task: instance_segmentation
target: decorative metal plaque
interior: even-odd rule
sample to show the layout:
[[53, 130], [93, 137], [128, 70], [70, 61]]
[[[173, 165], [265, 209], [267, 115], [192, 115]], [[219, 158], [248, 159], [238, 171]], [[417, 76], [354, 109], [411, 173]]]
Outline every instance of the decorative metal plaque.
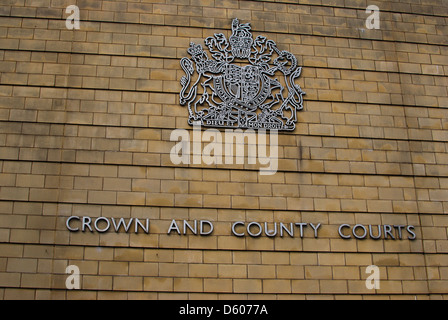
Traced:
[[294, 131], [297, 120], [297, 112], [303, 109], [303, 95], [305, 94], [295, 82], [300, 75], [302, 68], [298, 66], [298, 62], [295, 56], [287, 51], [280, 51], [275, 42], [260, 35], [253, 39], [250, 23], [240, 24], [239, 19], [234, 19], [232, 25], [232, 33], [228, 40], [222, 32], [204, 40], [211, 55], [211, 59], [200, 44], [191, 43], [188, 52], [192, 58], [182, 57], [180, 64], [185, 73], [181, 80], [180, 105], [188, 105], [189, 118], [187, 122], [191, 125], [196, 124], [208, 127], [271, 129], [287, 131]]

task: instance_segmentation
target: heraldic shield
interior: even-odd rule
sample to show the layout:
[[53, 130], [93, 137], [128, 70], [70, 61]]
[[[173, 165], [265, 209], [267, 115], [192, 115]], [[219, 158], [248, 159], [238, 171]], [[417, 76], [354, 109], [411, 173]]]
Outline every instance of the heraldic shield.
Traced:
[[261, 35], [253, 39], [250, 24], [240, 24], [239, 19], [234, 19], [232, 25], [232, 33], [228, 40], [222, 32], [204, 40], [209, 50], [209, 55], [200, 44], [191, 43], [188, 52], [192, 58], [182, 57], [180, 64], [185, 73], [181, 80], [180, 105], [187, 105], [189, 114], [188, 123], [192, 125], [199, 124], [206, 127], [269, 129], [284, 131], [294, 131], [297, 120], [297, 111], [303, 110], [303, 91], [295, 81], [300, 76], [302, 68], [298, 66], [297, 58], [288, 51], [280, 51], [275, 42]]

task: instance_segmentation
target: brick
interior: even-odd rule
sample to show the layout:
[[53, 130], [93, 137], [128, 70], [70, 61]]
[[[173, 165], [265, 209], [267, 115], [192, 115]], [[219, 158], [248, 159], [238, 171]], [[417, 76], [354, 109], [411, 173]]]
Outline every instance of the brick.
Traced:
[[323, 294], [329, 294], [327, 293], [336, 294], [344, 294], [348, 293], [347, 281], [345, 280], [322, 280], [320, 283], [320, 292]]
[[319, 293], [319, 281], [317, 280], [292, 280], [292, 293], [309, 294], [315, 294]]
[[144, 290], [147, 291], [162, 291], [160, 292], [168, 291], [172, 291], [173, 289], [173, 278], [155, 277], [145, 277], [144, 280]]
[[119, 276], [115, 276], [114, 278], [113, 276], [113, 290], [142, 290], [143, 288], [143, 277], [135, 277], [129, 276], [123, 277]]
[[267, 280], [263, 280], [263, 292], [266, 293], [291, 293], [291, 284], [290, 280], [271, 280], [265, 279]]
[[126, 262], [108, 262], [104, 261], [106, 262], [100, 262], [99, 265], [99, 270], [101, 274], [106, 275], [127, 275], [128, 273], [128, 263]]
[[204, 279], [204, 291], [207, 292], [230, 293], [234, 292], [233, 291], [233, 281], [230, 279]]
[[94, 276], [84, 275], [83, 274], [81, 287], [84, 289], [99, 290], [112, 290], [112, 286], [113, 278], [112, 276]]
[[262, 291], [262, 281], [257, 279], [235, 279], [233, 280], [234, 292], [237, 293], [261, 293]]
[[195, 278], [175, 278], [174, 281], [174, 291], [187, 292], [203, 292], [203, 279]]
[[[446, 128], [447, 82], [445, 21], [438, 15], [448, 13], [443, 7], [392, 2], [382, 9], [395, 13], [393, 24], [386, 11], [380, 32], [361, 32], [350, 24], [365, 23], [354, 8], [362, 9], [358, 1], [347, 0], [348, 8], [336, 8], [328, 1], [309, 0], [304, 3], [243, 2], [201, 0], [193, 6], [185, 0], [166, 3], [80, 1], [78, 5], [87, 18], [78, 32], [67, 31], [62, 20], [64, 8], [48, 0], [20, 1], [0, 8], [4, 18], [0, 22], [0, 69], [1, 73], [0, 100], [0, 222], [0, 298], [87, 298], [215, 299], [343, 298], [407, 298], [444, 297], [447, 277], [447, 220], [443, 215], [447, 210]], [[303, 69], [298, 82], [307, 93], [295, 131], [279, 135], [279, 171], [273, 176], [260, 176], [256, 165], [173, 166], [168, 155], [173, 145], [168, 136], [174, 128], [188, 129], [186, 108], [178, 107], [179, 80], [183, 73], [179, 63], [191, 41], [203, 44], [203, 39], [213, 35], [212, 27], [230, 36], [229, 16], [239, 16], [242, 23], [251, 22], [254, 37], [266, 30], [281, 50], [294, 53]], [[68, 232], [63, 224], [69, 215], [151, 218], [151, 234]], [[308, 226], [302, 239], [288, 237], [235, 237], [229, 233], [233, 221], [281, 222], [310, 221], [323, 223], [316, 240]], [[342, 223], [372, 225], [415, 224], [417, 240], [341, 240], [337, 227]], [[171, 220], [211, 220], [215, 225], [214, 235], [205, 236], [165, 234]], [[68, 263], [81, 266], [83, 291], [58, 292], [46, 289], [65, 289], [65, 268]], [[375, 292], [365, 289], [365, 267], [372, 264], [380, 265], [383, 287]], [[394, 42], [401, 37], [409, 42]]]

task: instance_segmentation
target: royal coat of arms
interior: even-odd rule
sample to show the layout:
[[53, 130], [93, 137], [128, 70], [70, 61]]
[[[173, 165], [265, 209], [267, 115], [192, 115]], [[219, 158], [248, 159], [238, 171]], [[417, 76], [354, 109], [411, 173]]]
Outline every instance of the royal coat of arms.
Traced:
[[185, 73], [181, 80], [180, 104], [188, 106], [189, 117], [188, 121], [190, 125], [199, 125], [209, 127], [267, 129], [290, 131], [294, 131], [297, 120], [297, 111], [303, 110], [303, 97], [304, 93], [295, 81], [300, 76], [302, 68], [298, 66], [297, 58], [288, 51], [280, 51], [275, 42], [259, 35], [254, 41], [249, 23], [241, 24], [238, 19], [234, 19], [232, 25], [232, 33], [228, 40], [221, 32], [205, 39], [205, 44], [209, 50], [211, 58], [200, 44], [191, 43], [188, 52], [192, 58], [182, 57], [180, 64]]

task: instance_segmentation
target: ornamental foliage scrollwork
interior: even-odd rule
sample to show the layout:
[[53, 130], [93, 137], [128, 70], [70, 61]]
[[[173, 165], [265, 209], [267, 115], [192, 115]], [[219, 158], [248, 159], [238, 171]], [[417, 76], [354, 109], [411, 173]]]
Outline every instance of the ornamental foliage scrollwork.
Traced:
[[270, 129], [289, 131], [294, 131], [297, 120], [297, 111], [303, 110], [303, 97], [304, 93], [296, 81], [300, 76], [302, 69], [298, 64], [297, 58], [291, 52], [279, 50], [275, 42], [260, 35], [253, 39], [250, 23], [242, 24], [235, 18], [232, 23], [232, 33], [228, 40], [222, 32], [204, 40], [208, 54], [200, 44], [191, 43], [187, 51], [190, 56], [182, 58], [180, 64], [185, 73], [181, 80], [180, 104], [188, 106], [188, 121], [190, 125], [198, 124], [210, 127]]

